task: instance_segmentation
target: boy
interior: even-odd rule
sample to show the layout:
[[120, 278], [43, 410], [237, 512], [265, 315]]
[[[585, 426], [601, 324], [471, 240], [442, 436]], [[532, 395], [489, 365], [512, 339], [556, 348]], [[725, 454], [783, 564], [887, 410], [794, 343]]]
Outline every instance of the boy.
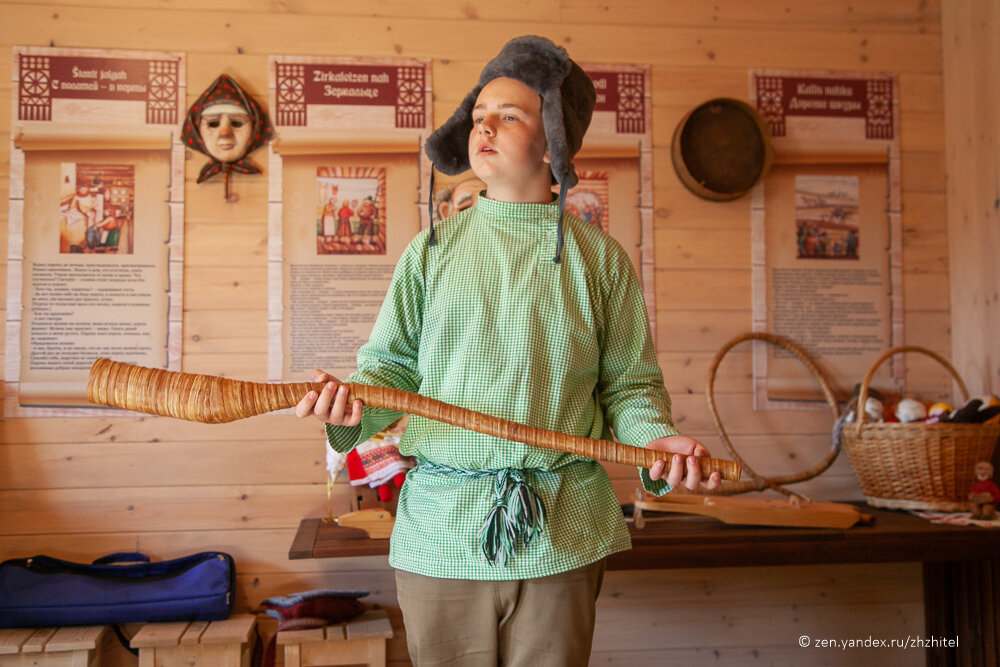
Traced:
[[[562, 212], [565, 193], [577, 180], [570, 158], [580, 147], [596, 98], [588, 76], [559, 47], [538, 36], [513, 39], [484, 69], [479, 82], [453, 116], [428, 139], [427, 152], [438, 171], [457, 175], [470, 167], [487, 186], [474, 206], [417, 235], [403, 254], [368, 343], [358, 351], [359, 369], [349, 380], [391, 386], [536, 427], [591, 437], [609, 437], [612, 427], [619, 441], [676, 453], [668, 475], [661, 460], [641, 475], [647, 489], [660, 494], [681, 483], [694, 490], [703, 479], [691, 455], [708, 455], [704, 445], [676, 433], [652, 344], [641, 290], [626, 252], [604, 232]], [[584, 665], [588, 661], [605, 556], [631, 547], [620, 508], [604, 468], [593, 460], [498, 439], [412, 416], [399, 450], [418, 459], [401, 491], [390, 550], [411, 658], [418, 665]], [[311, 391], [296, 407], [298, 416], [314, 415], [327, 423], [328, 442], [345, 452], [399, 416], [392, 412], [348, 404], [336, 381], [317, 371], [314, 380], [331, 380], [319, 395]], [[552, 180], [562, 187], [557, 205], [551, 195]], [[718, 488], [717, 472], [705, 486]]]

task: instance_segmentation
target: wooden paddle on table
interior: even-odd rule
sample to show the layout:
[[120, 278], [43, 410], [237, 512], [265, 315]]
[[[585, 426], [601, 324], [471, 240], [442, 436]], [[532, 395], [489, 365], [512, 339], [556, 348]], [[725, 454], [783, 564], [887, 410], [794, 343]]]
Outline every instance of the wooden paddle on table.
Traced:
[[[309, 391], [321, 391], [326, 383], [256, 383], [205, 375], [176, 372], [99, 359], [92, 365], [87, 386], [87, 399], [96, 404], [205, 423], [222, 423], [292, 407]], [[455, 406], [409, 392], [364, 384], [347, 384], [350, 390], [348, 400], [360, 399], [366, 406], [390, 409], [420, 416], [499, 438], [611, 462], [650, 468], [656, 460], [664, 460], [669, 471], [672, 457], [669, 453], [625, 445], [617, 442], [568, 435], [524, 425]], [[725, 481], [739, 481], [742, 465], [733, 461], [698, 456], [703, 477], [717, 471]]]
[[634, 517], [637, 528], [642, 528], [641, 524], [650, 518], [643, 515], [642, 511], [696, 514], [715, 518], [727, 524], [799, 527], [848, 528], [858, 523], [870, 523], [873, 517], [861, 513], [852, 505], [827, 502], [816, 502], [795, 497], [790, 499], [738, 498], [727, 496], [710, 496], [694, 494], [671, 493], [659, 498], [647, 498], [640, 491], [636, 500]]
[[385, 539], [390, 538], [394, 522], [394, 518], [388, 510], [382, 509], [364, 509], [343, 514], [332, 520], [345, 530], [360, 531], [367, 537], [374, 539]]

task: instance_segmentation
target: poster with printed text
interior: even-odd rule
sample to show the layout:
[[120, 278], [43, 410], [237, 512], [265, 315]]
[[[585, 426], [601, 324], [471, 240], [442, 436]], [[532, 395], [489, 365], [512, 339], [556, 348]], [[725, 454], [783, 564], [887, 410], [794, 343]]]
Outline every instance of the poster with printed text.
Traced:
[[[763, 69], [750, 71], [750, 99], [769, 127], [775, 160], [768, 177], [753, 190], [751, 207], [753, 330], [774, 333], [799, 345], [822, 369], [837, 399], [845, 400], [879, 354], [903, 341], [902, 226], [898, 81], [893, 73]], [[804, 364], [782, 348], [755, 342], [753, 352], [755, 406], [759, 409], [828, 409], [819, 385]], [[901, 354], [880, 368], [874, 384], [898, 390], [904, 374]]]
[[430, 220], [426, 218], [430, 163], [421, 157], [422, 147], [432, 129], [431, 63], [427, 59], [274, 55], [269, 60], [269, 104], [278, 135], [269, 160], [271, 213], [269, 233], [268, 312], [269, 327], [268, 378], [273, 381], [304, 380], [317, 367], [343, 379], [356, 368], [357, 349], [366, 342], [393, 274], [395, 264], [406, 245]]
[[184, 151], [176, 132], [186, 91], [184, 56], [178, 53], [14, 46], [10, 216], [7, 274], [5, 417], [92, 416], [109, 412], [86, 401], [86, 386], [91, 366], [98, 357], [154, 368], [179, 370], [182, 326]]

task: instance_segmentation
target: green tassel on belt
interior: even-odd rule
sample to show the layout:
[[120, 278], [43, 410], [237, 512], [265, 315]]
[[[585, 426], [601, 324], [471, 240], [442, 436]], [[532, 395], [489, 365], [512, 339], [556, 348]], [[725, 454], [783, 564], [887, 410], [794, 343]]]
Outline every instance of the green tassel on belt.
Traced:
[[545, 513], [544, 503], [539, 495], [524, 479], [525, 470], [509, 468], [494, 471], [490, 470], [475, 471], [452, 468], [420, 459], [419, 468], [424, 471], [438, 473], [457, 473], [476, 478], [490, 476], [494, 477], [495, 504], [488, 514], [478, 534], [482, 551], [488, 563], [504, 566], [515, 550], [518, 537], [525, 546], [544, 531]]
[[495, 503], [478, 534], [482, 550], [489, 563], [498, 563], [501, 567], [505, 565], [507, 558], [513, 554], [517, 538], [520, 537], [524, 545], [528, 545], [535, 536], [542, 533], [545, 517], [544, 503], [538, 494], [524, 479], [521, 470], [508, 468], [496, 472], [495, 485]]

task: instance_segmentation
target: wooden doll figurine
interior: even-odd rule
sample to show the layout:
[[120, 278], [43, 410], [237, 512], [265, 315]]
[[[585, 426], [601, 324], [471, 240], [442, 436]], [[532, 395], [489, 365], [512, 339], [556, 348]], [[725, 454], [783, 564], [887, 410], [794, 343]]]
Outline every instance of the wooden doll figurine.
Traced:
[[968, 496], [972, 518], [987, 520], [993, 520], [996, 516], [996, 506], [1000, 501], [1000, 489], [992, 480], [994, 468], [990, 462], [983, 461], [975, 464], [975, 474], [976, 480]]

